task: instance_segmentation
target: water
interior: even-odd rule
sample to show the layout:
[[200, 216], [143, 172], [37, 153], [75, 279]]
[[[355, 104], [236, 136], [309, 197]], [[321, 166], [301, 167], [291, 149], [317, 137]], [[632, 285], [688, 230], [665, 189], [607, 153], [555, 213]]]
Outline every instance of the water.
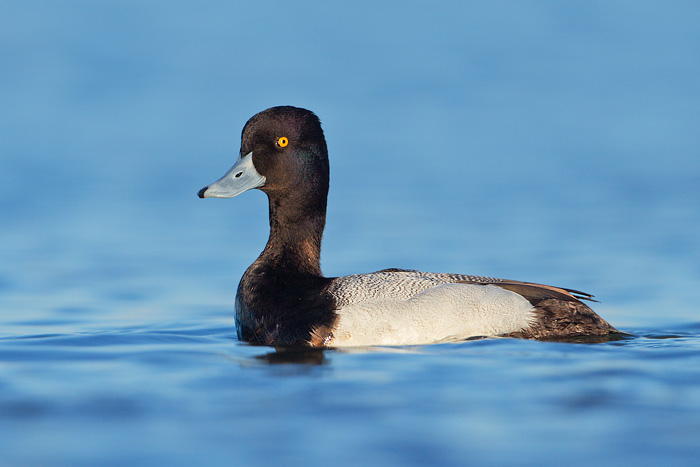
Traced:
[[[700, 454], [700, 191], [699, 7], [694, 3], [609, 2], [357, 3], [347, 9], [320, 2], [300, 4], [261, 2], [253, 6], [213, 1], [193, 6], [163, 2], [84, 3], [80, 2], [5, 2], [0, 9], [5, 24], [0, 32], [0, 355], [0, 465], [148, 465], [325, 463], [350, 464], [589, 464], [594, 462], [693, 465]], [[633, 337], [600, 345], [488, 339], [433, 346], [289, 354], [237, 342], [233, 325], [233, 298], [240, 275], [262, 249], [267, 233], [265, 196], [257, 192], [226, 201], [196, 199], [197, 190], [220, 175], [234, 162], [241, 126], [255, 112], [280, 103], [309, 107], [321, 116], [331, 152], [331, 191], [322, 265], [327, 276], [398, 267], [499, 276], [577, 288], [597, 294], [596, 311]]]

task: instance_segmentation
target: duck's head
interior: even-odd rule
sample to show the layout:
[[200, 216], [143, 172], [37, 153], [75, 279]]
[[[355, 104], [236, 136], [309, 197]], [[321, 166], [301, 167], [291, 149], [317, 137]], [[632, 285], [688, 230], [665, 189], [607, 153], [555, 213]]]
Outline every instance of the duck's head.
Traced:
[[257, 187], [267, 193], [271, 200], [281, 201], [287, 200], [301, 204], [305, 204], [321, 197], [324, 211], [329, 181], [329, 168], [326, 142], [318, 117], [310, 111], [290, 106], [282, 106], [268, 109], [251, 117], [243, 128], [240, 153], [236, 163], [223, 177], [200, 190], [197, 195], [201, 198], [209, 197], [230, 198]]

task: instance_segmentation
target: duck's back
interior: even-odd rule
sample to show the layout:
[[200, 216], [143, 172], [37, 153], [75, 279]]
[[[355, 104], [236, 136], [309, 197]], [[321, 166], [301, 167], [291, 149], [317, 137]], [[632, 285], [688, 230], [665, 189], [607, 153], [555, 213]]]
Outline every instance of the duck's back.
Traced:
[[351, 275], [334, 278], [328, 286], [328, 291], [336, 300], [336, 306], [341, 307], [356, 304], [360, 302], [375, 300], [395, 300], [408, 299], [419, 293], [442, 284], [462, 282], [479, 283], [497, 283], [503, 280], [495, 278], [457, 274], [423, 272], [415, 270], [397, 269], [386, 269], [372, 273]]

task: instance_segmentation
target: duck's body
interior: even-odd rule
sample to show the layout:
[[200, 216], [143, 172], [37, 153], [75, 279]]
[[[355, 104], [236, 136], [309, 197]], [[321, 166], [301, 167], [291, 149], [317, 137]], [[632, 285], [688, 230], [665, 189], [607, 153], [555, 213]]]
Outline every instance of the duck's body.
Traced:
[[320, 267], [320, 248], [325, 221], [329, 176], [326, 143], [317, 117], [309, 111], [292, 107], [274, 107], [256, 115], [244, 126], [239, 160], [223, 178], [199, 191], [199, 197], [233, 197], [249, 189], [258, 188], [267, 193], [270, 205], [270, 237], [264, 250], [242, 277], [236, 297], [236, 320], [239, 338], [247, 342], [279, 346], [305, 345], [318, 346], [411, 345], [463, 339], [478, 336], [507, 336], [546, 339], [608, 334], [618, 332], [578, 299], [591, 296], [571, 290], [535, 284], [474, 276], [391, 269], [373, 273], [327, 278], [322, 275]]

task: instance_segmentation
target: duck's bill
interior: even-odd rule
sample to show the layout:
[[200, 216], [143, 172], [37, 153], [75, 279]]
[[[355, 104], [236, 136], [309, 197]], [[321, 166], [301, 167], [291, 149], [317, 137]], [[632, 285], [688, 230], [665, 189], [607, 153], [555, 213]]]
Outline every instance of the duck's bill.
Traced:
[[209, 197], [220, 198], [229, 198], [234, 197], [248, 190], [260, 187], [265, 184], [266, 178], [258, 173], [253, 163], [252, 151], [244, 156], [239, 158], [231, 169], [222, 177], [218, 180], [200, 190], [197, 195], [201, 198]]

